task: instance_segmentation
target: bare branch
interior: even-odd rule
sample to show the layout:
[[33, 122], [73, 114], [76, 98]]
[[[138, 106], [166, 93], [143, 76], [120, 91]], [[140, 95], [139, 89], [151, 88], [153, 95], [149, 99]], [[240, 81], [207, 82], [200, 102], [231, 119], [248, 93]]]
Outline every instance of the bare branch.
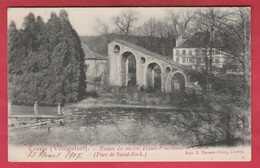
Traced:
[[115, 24], [118, 29], [119, 33], [123, 33], [126, 36], [130, 33], [132, 28], [134, 27], [133, 24], [137, 19], [136, 14], [133, 10], [129, 10], [122, 12], [121, 16], [119, 16], [113, 17], [113, 20]]

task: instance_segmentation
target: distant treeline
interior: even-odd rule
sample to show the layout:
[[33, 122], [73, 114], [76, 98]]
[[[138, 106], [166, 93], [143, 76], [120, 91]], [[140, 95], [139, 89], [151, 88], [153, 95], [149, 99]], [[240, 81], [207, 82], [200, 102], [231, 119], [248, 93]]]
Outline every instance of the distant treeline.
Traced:
[[80, 37], [82, 42], [86, 44], [87, 44], [90, 49], [91, 50], [105, 56], [109, 55], [108, 54], [107, 48], [107, 44], [115, 39], [121, 39], [126, 41], [131, 42], [137, 45], [145, 48], [153, 52], [163, 55], [167, 56], [172, 57], [172, 48], [175, 47], [175, 39], [170, 37], [168, 38], [151, 37], [147, 36], [138, 36], [130, 35], [126, 36], [121, 34], [110, 33], [112, 34], [106, 34], [98, 36], [82, 36]]
[[9, 99], [19, 101], [37, 101], [49, 103], [65, 103], [78, 101], [84, 98], [86, 88], [84, 66], [84, 53], [81, 47], [80, 39], [76, 31], [72, 28], [66, 11], [61, 10], [59, 16], [52, 12], [50, 18], [46, 24], [40, 16], [36, 17], [31, 13], [24, 18], [22, 29], [17, 29], [14, 21], [10, 23], [8, 31], [8, 63]]

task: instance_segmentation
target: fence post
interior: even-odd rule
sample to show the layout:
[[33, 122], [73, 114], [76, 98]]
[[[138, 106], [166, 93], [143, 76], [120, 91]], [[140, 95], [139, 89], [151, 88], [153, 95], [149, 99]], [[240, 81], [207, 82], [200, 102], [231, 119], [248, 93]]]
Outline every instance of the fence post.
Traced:
[[62, 111], [60, 103], [58, 105], [58, 115], [62, 115]]
[[11, 116], [12, 112], [12, 104], [10, 100], [8, 102], [8, 116]]
[[35, 101], [34, 108], [35, 115], [38, 115], [38, 108], [37, 101]]

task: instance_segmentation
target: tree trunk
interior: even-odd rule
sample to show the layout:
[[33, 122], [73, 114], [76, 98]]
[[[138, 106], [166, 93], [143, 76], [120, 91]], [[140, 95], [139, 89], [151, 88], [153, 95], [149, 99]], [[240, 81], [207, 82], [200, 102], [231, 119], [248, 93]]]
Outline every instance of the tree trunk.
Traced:
[[243, 41], [244, 41], [243, 43], [244, 51], [243, 56], [244, 54], [243, 60], [244, 58], [244, 93], [247, 98], [250, 98], [250, 90], [249, 85], [250, 87], [249, 69], [250, 69], [248, 59], [250, 57], [249, 52], [250, 41], [251, 37], [249, 40], [249, 44], [247, 41], [247, 35], [246, 24], [244, 20], [243, 25], [244, 33], [243, 31], [244, 35], [243, 33], [244, 38]]
[[211, 26], [210, 35], [210, 45], [209, 43], [210, 48], [209, 57], [210, 55], [209, 60], [209, 75], [213, 74], [212, 73], [212, 54], [213, 48], [214, 34], [214, 25]]

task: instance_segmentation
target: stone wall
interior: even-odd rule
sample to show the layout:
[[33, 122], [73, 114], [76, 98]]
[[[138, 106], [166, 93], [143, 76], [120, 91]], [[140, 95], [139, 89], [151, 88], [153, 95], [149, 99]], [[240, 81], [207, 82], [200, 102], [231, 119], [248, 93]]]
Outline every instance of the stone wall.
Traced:
[[161, 91], [166, 91], [167, 93], [167, 82], [169, 82], [169, 80], [167, 80], [176, 70], [183, 74], [186, 80], [185, 76], [182, 72], [178, 67], [174, 67], [173, 65], [152, 56], [145, 54], [144, 53], [114, 41], [110, 43], [109, 42], [108, 49], [109, 61], [110, 71], [109, 80], [111, 85], [117, 86], [121, 86], [123, 85], [121, 73], [121, 63], [122, 55], [126, 52], [130, 52], [135, 56], [136, 60], [136, 82], [139, 87], [146, 87], [147, 85], [147, 69], [149, 64], [154, 63], [158, 64], [161, 70]]
[[86, 72], [87, 90], [88, 91], [95, 90], [94, 84], [95, 85], [101, 85], [107, 82], [104, 80], [107, 80], [106, 77], [108, 69], [108, 64], [107, 60], [85, 60], [85, 64], [87, 67], [85, 72]]

